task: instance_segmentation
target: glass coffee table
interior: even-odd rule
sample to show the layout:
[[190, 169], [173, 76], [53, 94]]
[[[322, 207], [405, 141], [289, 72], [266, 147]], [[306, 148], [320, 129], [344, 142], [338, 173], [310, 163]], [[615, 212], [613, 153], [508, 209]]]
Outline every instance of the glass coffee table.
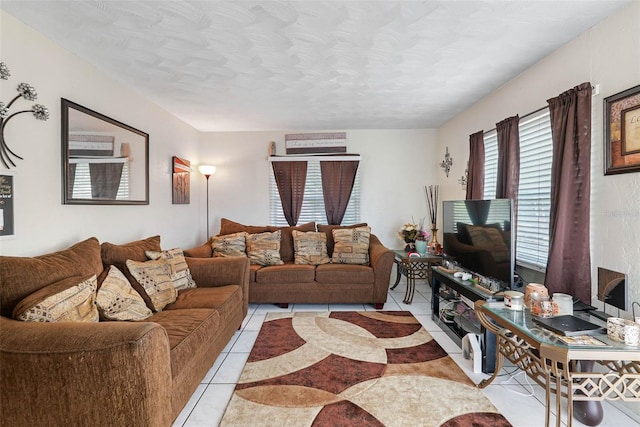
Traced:
[[[477, 387], [484, 388], [498, 376], [504, 357], [524, 372], [546, 390], [546, 412], [545, 425], [549, 426], [550, 418], [551, 395], [554, 394], [556, 399], [556, 425], [561, 426], [561, 397], [567, 398], [567, 426], [571, 427], [573, 416], [586, 425], [595, 426], [601, 422], [604, 414], [600, 401], [607, 400], [640, 401], [640, 348], [626, 345], [609, 339], [605, 333], [593, 336], [604, 345], [588, 344], [576, 345], [567, 343], [556, 334], [539, 326], [533, 322], [530, 310], [513, 311], [506, 308], [502, 302], [487, 302], [480, 300], [475, 303], [476, 315], [484, 327], [495, 334], [497, 338], [496, 367], [493, 376], [481, 382]], [[605, 372], [594, 370], [595, 362], [605, 367]], [[586, 319], [598, 324], [599, 320], [592, 318]]]
[[440, 264], [443, 260], [442, 256], [433, 254], [428, 254], [417, 256], [410, 256], [405, 250], [394, 250], [394, 259], [397, 269], [397, 275], [395, 283], [391, 288], [393, 291], [398, 285], [403, 274], [407, 279], [407, 286], [404, 299], [404, 304], [411, 304], [414, 296], [416, 279], [421, 279], [428, 280], [429, 285], [431, 285], [431, 266]]

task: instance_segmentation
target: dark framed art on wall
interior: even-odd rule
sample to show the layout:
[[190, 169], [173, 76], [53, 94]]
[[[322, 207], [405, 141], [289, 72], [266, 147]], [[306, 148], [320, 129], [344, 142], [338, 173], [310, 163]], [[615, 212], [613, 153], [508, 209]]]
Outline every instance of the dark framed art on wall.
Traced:
[[606, 175], [635, 172], [640, 172], [640, 84], [604, 99], [604, 155], [605, 165], [604, 174]]

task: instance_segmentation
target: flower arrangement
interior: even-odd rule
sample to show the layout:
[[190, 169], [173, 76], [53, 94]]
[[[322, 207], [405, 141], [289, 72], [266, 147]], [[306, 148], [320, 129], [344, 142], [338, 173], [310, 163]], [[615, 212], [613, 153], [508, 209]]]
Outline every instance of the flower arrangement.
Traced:
[[[23, 113], [32, 113], [36, 119], [46, 121], [49, 117], [49, 111], [43, 104], [35, 104], [29, 109], [21, 110], [10, 114], [9, 109], [19, 98], [23, 98], [28, 101], [35, 101], [37, 98], [37, 92], [32, 86], [26, 83], [20, 83], [17, 87], [18, 94], [7, 104], [0, 101], [0, 159], [6, 168], [10, 169], [8, 162], [15, 167], [17, 165], [12, 161], [11, 156], [22, 160], [23, 158], [13, 152], [8, 146], [4, 137], [4, 131], [5, 127], [10, 120], [17, 115]], [[7, 81], [11, 74], [6, 64], [0, 61], [0, 79]]]
[[414, 223], [407, 223], [402, 226], [398, 232], [398, 236], [406, 243], [414, 242], [418, 234], [418, 225]]

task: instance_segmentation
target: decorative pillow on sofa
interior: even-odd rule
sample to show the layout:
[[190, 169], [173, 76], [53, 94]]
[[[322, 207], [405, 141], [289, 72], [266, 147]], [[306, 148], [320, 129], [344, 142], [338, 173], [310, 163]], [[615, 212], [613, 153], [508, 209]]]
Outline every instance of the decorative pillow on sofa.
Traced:
[[214, 257], [233, 257], [246, 256], [246, 242], [245, 237], [247, 234], [245, 231], [231, 234], [215, 236], [211, 238], [211, 245]]
[[496, 262], [504, 262], [509, 261], [510, 257], [508, 248], [502, 236], [502, 232], [493, 226], [473, 226], [469, 225], [467, 227], [470, 237], [473, 246], [486, 249], [492, 252], [493, 257]]
[[186, 261], [182, 250], [178, 248], [161, 251], [145, 251], [145, 253], [150, 260], [164, 260], [169, 264], [170, 270], [170, 276], [177, 290], [181, 290], [191, 288], [195, 288], [196, 284], [193, 279]]
[[369, 257], [370, 227], [366, 226], [362, 227], [337, 229], [333, 229], [334, 251], [333, 249], [332, 263], [355, 264], [369, 265]]
[[144, 262], [126, 260], [126, 266], [131, 274], [143, 289], [151, 304], [150, 308], [154, 311], [161, 311], [166, 305], [174, 302], [177, 297], [177, 291], [170, 276], [171, 273], [169, 265], [165, 260], [155, 260]]
[[37, 291], [23, 299], [15, 308], [13, 314], [15, 319], [24, 321], [45, 322], [97, 322], [99, 318], [98, 310], [95, 305], [97, 282], [96, 274], [89, 277], [73, 277], [62, 280]]
[[349, 229], [361, 227], [365, 227], [369, 224], [365, 223], [360, 223], [358, 224], [342, 226], [344, 225], [330, 225], [318, 224], [317, 227], [319, 232], [325, 232], [327, 239], [327, 248], [328, 254], [331, 258], [334, 250], [333, 230], [342, 229]]
[[152, 315], [152, 311], [148, 308], [140, 295], [133, 288], [122, 272], [114, 266], [109, 266], [105, 271], [98, 279], [100, 285], [97, 293], [96, 304], [101, 319], [107, 320], [128, 321], [136, 321], [145, 319]]
[[246, 236], [247, 252], [251, 264], [256, 264], [265, 266], [270, 265], [281, 265], [283, 262], [280, 257], [280, 247], [281, 231], [279, 230], [274, 232], [267, 232], [255, 234], [250, 234]]
[[317, 265], [329, 263], [330, 260], [327, 254], [326, 235], [324, 232], [301, 232], [293, 229], [292, 233], [295, 252], [295, 264], [302, 264]]

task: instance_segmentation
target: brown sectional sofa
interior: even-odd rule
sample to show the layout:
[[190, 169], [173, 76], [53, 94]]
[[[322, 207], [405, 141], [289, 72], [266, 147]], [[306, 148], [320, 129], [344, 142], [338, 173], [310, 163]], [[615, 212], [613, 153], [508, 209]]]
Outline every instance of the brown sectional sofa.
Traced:
[[40, 289], [73, 276], [99, 275], [107, 264], [122, 265], [126, 259], [146, 260], [144, 250], [160, 250], [159, 236], [124, 245], [100, 244], [96, 238], [87, 239], [65, 250], [32, 258], [0, 256], [0, 418], [2, 425], [21, 426], [92, 425], [170, 426], [247, 314], [249, 261], [241, 258], [186, 259], [197, 288], [180, 290], [176, 301], [143, 321], [103, 321], [92, 323], [47, 323], [18, 321], [12, 318], [12, 311], [20, 300]]
[[[255, 233], [281, 231], [280, 257], [285, 264], [265, 266], [250, 264], [249, 303], [275, 303], [284, 306], [290, 303], [363, 303], [372, 304], [378, 309], [382, 309], [387, 297], [394, 257], [393, 252], [385, 247], [375, 235], [370, 235], [369, 253], [370, 265], [361, 265], [341, 264], [303, 265], [294, 263], [294, 248], [292, 231], [316, 231], [316, 224], [312, 222], [295, 227], [249, 226], [240, 224], [223, 218], [219, 235], [226, 235], [240, 232]], [[186, 257], [209, 258], [213, 256], [211, 239], [206, 244], [185, 251]], [[333, 251], [333, 239], [332, 230], [345, 227], [325, 225], [317, 225], [317, 231], [326, 233], [328, 254], [330, 258]], [[356, 224], [346, 228], [362, 226], [367, 224]]]

